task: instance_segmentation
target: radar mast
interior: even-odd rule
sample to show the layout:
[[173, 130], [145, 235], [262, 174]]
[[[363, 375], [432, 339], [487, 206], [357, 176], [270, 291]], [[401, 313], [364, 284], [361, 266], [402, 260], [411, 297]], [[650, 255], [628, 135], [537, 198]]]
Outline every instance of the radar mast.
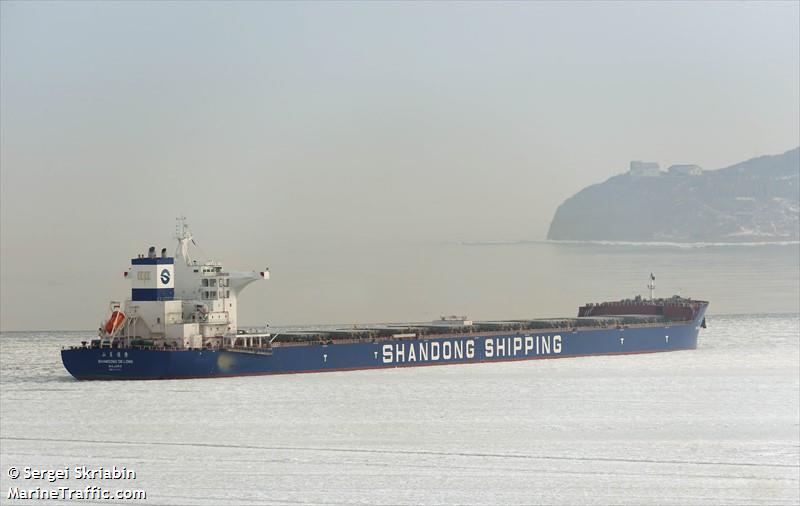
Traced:
[[176, 250], [175, 256], [183, 259], [187, 265], [191, 265], [191, 259], [189, 255], [189, 243], [193, 241], [193, 237], [186, 221], [186, 216], [180, 216], [176, 218], [176, 232], [175, 237], [178, 241], [178, 246]]

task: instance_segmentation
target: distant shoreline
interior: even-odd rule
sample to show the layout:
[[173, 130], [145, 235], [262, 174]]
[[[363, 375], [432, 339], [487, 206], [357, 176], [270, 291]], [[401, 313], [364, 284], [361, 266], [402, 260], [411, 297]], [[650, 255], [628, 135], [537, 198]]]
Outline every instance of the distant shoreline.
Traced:
[[[754, 317], [764, 317], [773, 318], [777, 317], [796, 318], [800, 319], [800, 311], [780, 311], [770, 312], [766, 311], [746, 312], [723, 312], [719, 313], [711, 311], [706, 314], [716, 317], [729, 318]], [[351, 323], [329, 323], [321, 324], [275, 324], [270, 326], [270, 329], [275, 331], [316, 329], [321, 330], [346, 327], [352, 325]], [[373, 325], [387, 325], [404, 324], [425, 323], [427, 322], [374, 322]], [[256, 325], [243, 325], [241, 327], [247, 330], [262, 330], [263, 328]], [[550, 316], [545, 316], [541, 319], [559, 319], [562, 317]]]
[[800, 245], [800, 241], [796, 240], [786, 241], [731, 242], [685, 242], [639, 241], [613, 241], [591, 240], [489, 240], [479, 241], [461, 241], [461, 245], [472, 246], [488, 246], [511, 245], [542, 244], [602, 246], [624, 246], [647, 247], [697, 248], [720, 247], [744, 247], [783, 246], [793, 246]]
[[[717, 313], [710, 310], [707, 314], [716, 318], [733, 318], [752, 317], [775, 318], [796, 318], [800, 319], [800, 312], [785, 311], [767, 312], [762, 311], [752, 312], [725, 312]], [[73, 335], [61, 336], [66, 340], [75, 338], [75, 334], [85, 334], [93, 336], [98, 331], [89, 329], [83, 330], [57, 330], [6, 330], [0, 331], [0, 337], [15, 337], [20, 334], [44, 334], [67, 333]], [[280, 332], [286, 330], [301, 330], [316, 329], [323, 330], [329, 328], [340, 328], [352, 325], [348, 323], [326, 323], [324, 324], [279, 324], [271, 325], [270, 329]], [[241, 328], [247, 330], [262, 330], [264, 326], [250, 325], [242, 324]], [[52, 334], [42, 336], [25, 336], [26, 339], [47, 338], [53, 338]], [[380, 323], [375, 322], [374, 325], [393, 324], [384, 322]], [[414, 323], [412, 322], [401, 322], [404, 323]], [[551, 317], [556, 319], [559, 317]]]

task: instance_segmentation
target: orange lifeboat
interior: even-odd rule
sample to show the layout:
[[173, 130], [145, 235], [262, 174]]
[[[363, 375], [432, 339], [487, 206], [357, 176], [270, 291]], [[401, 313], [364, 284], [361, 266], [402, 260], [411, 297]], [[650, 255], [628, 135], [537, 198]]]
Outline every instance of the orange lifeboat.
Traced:
[[104, 329], [107, 334], [112, 334], [115, 330], [121, 326], [125, 318], [125, 316], [123, 312], [116, 310], [112, 312], [110, 317], [106, 323]]

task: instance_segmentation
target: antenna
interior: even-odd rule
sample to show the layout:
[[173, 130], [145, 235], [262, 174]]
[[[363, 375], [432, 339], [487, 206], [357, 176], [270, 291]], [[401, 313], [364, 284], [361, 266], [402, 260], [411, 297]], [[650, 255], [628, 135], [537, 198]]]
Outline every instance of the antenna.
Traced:
[[650, 281], [647, 286], [648, 290], [649, 288], [650, 295], [649, 297], [651, 301], [654, 299], [655, 281], [655, 277], [653, 273], [651, 271], [650, 276]]
[[175, 256], [184, 259], [187, 265], [191, 264], [191, 259], [188, 252], [188, 245], [192, 240], [192, 235], [186, 222], [186, 217], [182, 215], [176, 218], [176, 233], [175, 237], [178, 241], [178, 245]]
[[186, 222], [187, 218], [181, 214], [180, 216], [176, 218], [176, 229], [175, 238], [180, 240], [186, 238], [188, 231], [188, 225]]

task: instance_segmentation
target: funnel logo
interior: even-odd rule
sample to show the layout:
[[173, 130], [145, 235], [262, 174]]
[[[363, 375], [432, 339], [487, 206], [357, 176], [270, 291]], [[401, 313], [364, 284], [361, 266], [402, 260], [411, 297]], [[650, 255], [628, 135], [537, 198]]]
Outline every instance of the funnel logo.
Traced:
[[163, 269], [160, 274], [160, 280], [161, 280], [163, 284], [167, 284], [170, 280], [170, 273], [167, 269]]

